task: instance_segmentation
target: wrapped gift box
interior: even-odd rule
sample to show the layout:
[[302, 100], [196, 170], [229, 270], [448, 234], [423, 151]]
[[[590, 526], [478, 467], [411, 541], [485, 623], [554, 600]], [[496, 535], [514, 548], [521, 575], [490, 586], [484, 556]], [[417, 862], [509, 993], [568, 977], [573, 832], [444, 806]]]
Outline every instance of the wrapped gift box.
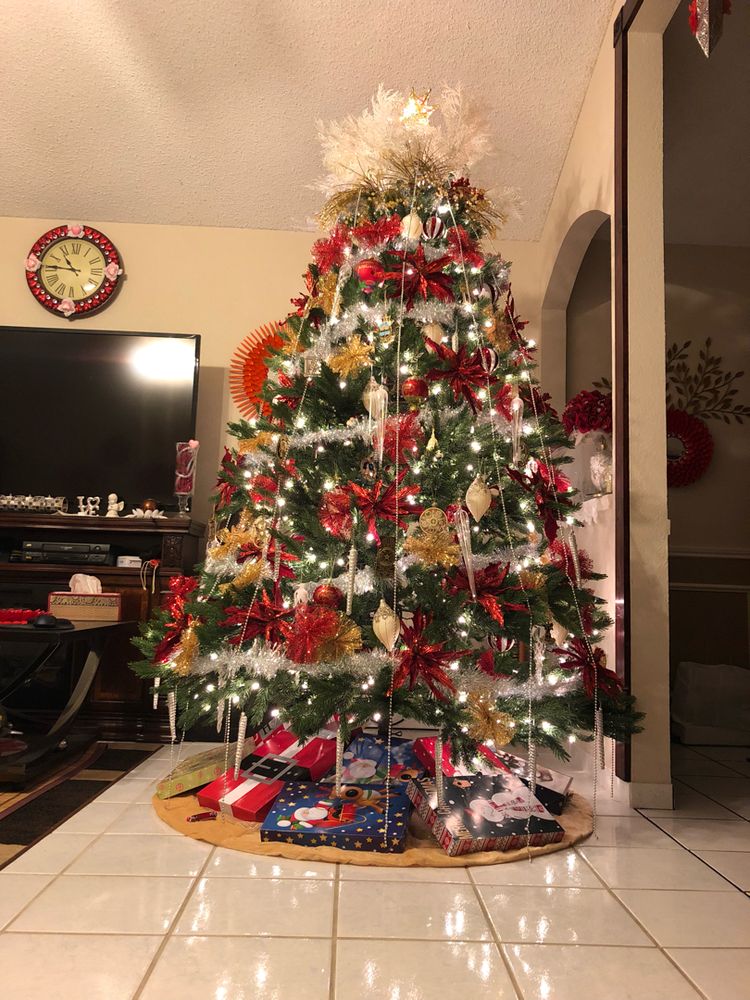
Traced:
[[[351, 741], [344, 754], [342, 775], [344, 783], [356, 785], [384, 783], [386, 777], [387, 759], [388, 757], [386, 739], [369, 735], [362, 735]], [[423, 776], [425, 769], [414, 752], [414, 741], [392, 737], [390, 759], [390, 779], [406, 784], [411, 778]], [[332, 772], [325, 780], [333, 782], [336, 772]]]
[[[560, 815], [564, 810], [572, 781], [572, 777], [538, 764], [537, 769], [537, 778], [534, 793], [551, 814]], [[478, 755], [472, 763], [474, 772], [482, 774], [494, 774], [504, 771], [510, 771], [528, 786], [527, 761], [522, 758], [503, 750], [491, 749], [484, 745], [479, 745]], [[414, 748], [415, 753], [430, 775], [434, 775], [435, 769], [434, 757], [435, 747], [435, 738], [423, 738], [415, 741]], [[444, 743], [443, 752], [443, 773], [447, 776], [454, 776], [458, 771], [451, 760], [450, 746]], [[469, 771], [468, 767], [463, 770]]]
[[276, 799], [261, 828], [261, 841], [279, 841], [310, 846], [333, 846], [346, 850], [386, 853], [401, 852], [404, 848], [411, 806], [405, 787], [400, 785], [391, 785], [386, 821], [385, 785], [343, 786], [341, 796], [337, 798], [329, 784], [291, 781], [287, 783]]
[[417, 778], [408, 785], [407, 792], [417, 812], [426, 823], [446, 853], [453, 856], [492, 850], [505, 851], [527, 846], [539, 846], [560, 841], [564, 835], [563, 829], [521, 781], [508, 771], [492, 775], [475, 775], [448, 777], [444, 779], [446, 813], [437, 812], [437, 798], [434, 780]]
[[278, 794], [288, 780], [305, 781], [317, 781], [335, 765], [335, 729], [325, 729], [303, 744], [286, 727], [280, 726], [267, 737], [259, 742], [251, 754], [244, 758], [237, 779], [232, 768], [213, 781], [198, 793], [198, 800], [201, 806], [228, 814], [247, 822], [259, 822], [265, 817]]

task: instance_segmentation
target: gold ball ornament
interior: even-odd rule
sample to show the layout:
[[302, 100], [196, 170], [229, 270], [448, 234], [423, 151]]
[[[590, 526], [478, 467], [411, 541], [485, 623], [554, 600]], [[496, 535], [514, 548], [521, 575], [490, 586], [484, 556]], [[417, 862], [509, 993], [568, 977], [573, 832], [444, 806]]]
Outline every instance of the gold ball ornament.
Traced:
[[373, 617], [372, 627], [375, 635], [389, 652], [393, 650], [401, 630], [401, 621], [394, 611], [382, 599]]
[[496, 747], [502, 747], [507, 745], [513, 740], [515, 723], [512, 717], [507, 713], [497, 710], [495, 700], [491, 695], [481, 694], [471, 694], [468, 700], [468, 706], [471, 716], [468, 728], [468, 735], [473, 739], [481, 743], [491, 743]]
[[492, 496], [483, 476], [477, 475], [468, 488], [465, 495], [466, 506], [473, 517], [475, 521], [479, 522], [489, 509], [492, 502]]
[[445, 530], [448, 524], [447, 517], [444, 511], [438, 507], [433, 506], [425, 509], [421, 514], [419, 518], [419, 527], [425, 532], [436, 532]]

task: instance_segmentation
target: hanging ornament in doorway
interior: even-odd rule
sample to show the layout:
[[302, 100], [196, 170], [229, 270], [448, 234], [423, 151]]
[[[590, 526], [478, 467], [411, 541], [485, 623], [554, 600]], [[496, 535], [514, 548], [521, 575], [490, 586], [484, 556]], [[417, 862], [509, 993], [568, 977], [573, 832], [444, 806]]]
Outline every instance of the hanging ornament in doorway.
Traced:
[[691, 0], [689, 7], [689, 21], [690, 29], [707, 58], [709, 57], [722, 35], [724, 14], [731, 14], [731, 0]]

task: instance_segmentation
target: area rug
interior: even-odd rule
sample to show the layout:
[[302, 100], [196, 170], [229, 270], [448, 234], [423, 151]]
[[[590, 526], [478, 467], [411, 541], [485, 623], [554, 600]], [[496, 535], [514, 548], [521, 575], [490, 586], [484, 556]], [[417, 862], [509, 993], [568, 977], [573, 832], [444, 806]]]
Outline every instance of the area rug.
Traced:
[[563, 814], [556, 818], [565, 831], [564, 839], [558, 843], [503, 852], [497, 851], [450, 857], [444, 852], [418, 817], [412, 816], [405, 849], [402, 853], [382, 854], [372, 852], [360, 854], [333, 847], [306, 847], [275, 842], [265, 843], [260, 841], [260, 823], [242, 823], [220, 813], [215, 820], [197, 823], [186, 822], [188, 817], [203, 810], [195, 796], [184, 796], [163, 800], [154, 797], [152, 801], [156, 814], [173, 829], [189, 837], [222, 847], [254, 854], [308, 861], [312, 859], [328, 862], [366, 866], [405, 867], [467, 867], [511, 862], [566, 849], [589, 836], [593, 829], [593, 811], [585, 797], [573, 793]]

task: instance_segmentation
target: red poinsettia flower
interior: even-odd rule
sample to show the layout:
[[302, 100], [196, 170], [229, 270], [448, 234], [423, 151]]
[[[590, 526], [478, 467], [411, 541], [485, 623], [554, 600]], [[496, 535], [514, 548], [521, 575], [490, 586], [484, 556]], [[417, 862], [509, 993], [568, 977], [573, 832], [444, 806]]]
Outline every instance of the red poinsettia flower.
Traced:
[[349, 483], [347, 487], [367, 522], [368, 531], [372, 534], [377, 545], [380, 546], [380, 539], [377, 529], [377, 520], [389, 520], [406, 530], [405, 516], [420, 514], [424, 508], [420, 505], [410, 502], [420, 491], [419, 484], [412, 484], [399, 488], [408, 471], [407, 467], [384, 489], [382, 480], [377, 480], [369, 490], [354, 483]]
[[[507, 599], [506, 595], [522, 592], [521, 585], [506, 585], [506, 579], [511, 565], [496, 563], [474, 573], [476, 600], [499, 625], [504, 626], [506, 610], [528, 613], [526, 605]], [[465, 568], [461, 567], [454, 570], [446, 581], [448, 592], [453, 595], [467, 592], [466, 605], [472, 601], [468, 577]]]
[[543, 523], [545, 535], [550, 542], [554, 541], [558, 532], [558, 514], [551, 505], [571, 506], [571, 501], [564, 495], [570, 490], [570, 482], [554, 468], [550, 469], [544, 462], [530, 461], [523, 472], [506, 466], [506, 471], [510, 477], [532, 495]]
[[484, 259], [478, 248], [478, 244], [467, 232], [462, 226], [455, 226], [448, 229], [447, 238], [450, 257], [456, 264], [473, 267], [481, 267], [484, 263]]
[[220, 468], [220, 477], [216, 483], [217, 497], [217, 508], [221, 508], [229, 505], [234, 495], [237, 491], [238, 487], [229, 482], [223, 477], [236, 474], [237, 468], [231, 451], [225, 446]]
[[339, 223], [334, 228], [327, 238], [316, 241], [312, 247], [312, 254], [321, 274], [325, 274], [334, 267], [339, 267], [345, 259], [345, 249], [350, 246], [351, 238], [351, 232], [346, 225]]
[[610, 697], [615, 697], [623, 688], [623, 683], [614, 671], [606, 667], [606, 653], [599, 647], [592, 647], [583, 639], [578, 637], [569, 641], [566, 647], [558, 647], [553, 651], [559, 655], [559, 663], [563, 670], [579, 671], [586, 694], [592, 699], [596, 687]]
[[392, 691], [402, 686], [408, 681], [410, 691], [420, 682], [425, 684], [436, 698], [445, 701], [449, 693], [455, 693], [456, 689], [444, 667], [448, 663], [466, 655], [469, 650], [444, 650], [445, 642], [429, 642], [424, 634], [433, 619], [418, 610], [414, 614], [412, 624], [408, 626], [402, 626], [401, 641], [406, 648], [401, 652], [393, 674]]
[[272, 596], [263, 590], [259, 599], [254, 600], [249, 608], [232, 606], [225, 609], [225, 617], [221, 624], [225, 628], [239, 627], [239, 631], [228, 639], [229, 644], [236, 646], [259, 637], [275, 647], [284, 641], [285, 635], [281, 626], [294, 615], [294, 609], [284, 606], [278, 584], [274, 588]]
[[415, 298], [419, 296], [425, 300], [430, 296], [446, 301], [454, 301], [451, 276], [444, 273], [444, 268], [452, 262], [451, 257], [445, 255], [430, 261], [425, 258], [424, 249], [421, 243], [415, 252], [404, 251], [392, 251], [392, 255], [405, 262], [405, 267], [399, 267], [395, 270], [385, 272], [384, 278], [393, 281], [399, 294], [403, 279], [404, 295], [407, 309], [411, 309]]
[[398, 441], [399, 462], [406, 462], [414, 458], [424, 440], [424, 432], [421, 426], [418, 413], [411, 412], [398, 418], [394, 416], [387, 419], [385, 424], [384, 445], [384, 452], [390, 460], [395, 462], [397, 457], [397, 437]]
[[395, 212], [388, 218], [382, 218], [372, 222], [364, 222], [352, 230], [352, 237], [359, 246], [370, 249], [395, 239], [400, 235], [401, 219]]
[[[574, 565], [572, 553], [569, 545], [558, 537], [550, 545], [548, 549], [550, 562], [554, 567], [569, 576], [574, 577]], [[578, 549], [578, 560], [581, 578], [590, 579], [593, 572], [593, 562], [584, 549]]]
[[477, 395], [477, 390], [497, 382], [497, 376], [488, 373], [483, 366], [479, 349], [469, 356], [465, 343], [460, 345], [458, 351], [454, 351], [446, 345], [437, 343], [425, 337], [425, 346], [447, 364], [447, 367], [440, 369], [435, 368], [426, 374], [429, 381], [447, 381], [453, 392], [454, 399], [458, 400], [462, 394], [476, 414], [483, 407]]
[[334, 538], [350, 539], [353, 525], [353, 516], [351, 510], [351, 495], [345, 487], [335, 487], [324, 492], [319, 506], [318, 515], [321, 524]]

